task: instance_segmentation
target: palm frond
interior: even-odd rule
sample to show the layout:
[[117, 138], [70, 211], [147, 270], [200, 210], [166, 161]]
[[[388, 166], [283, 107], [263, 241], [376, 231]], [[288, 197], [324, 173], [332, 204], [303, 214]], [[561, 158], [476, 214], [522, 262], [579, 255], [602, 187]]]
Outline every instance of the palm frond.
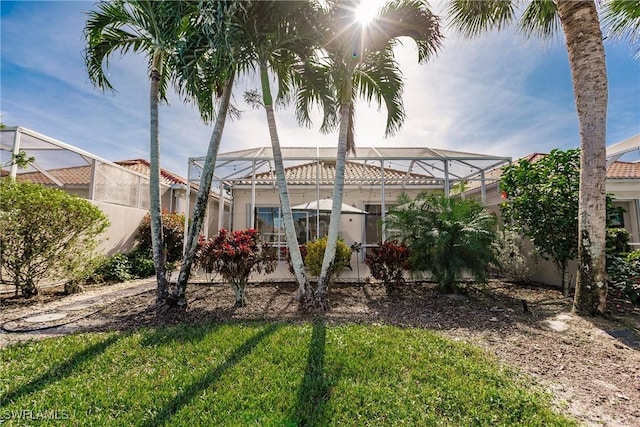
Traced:
[[392, 45], [385, 50], [370, 53], [363, 62], [359, 64], [354, 75], [354, 85], [359, 95], [368, 102], [375, 101], [380, 108], [384, 103], [387, 113], [385, 136], [390, 136], [396, 133], [402, 125], [406, 116], [404, 111], [402, 99], [403, 85], [402, 75], [397, 64], [394, 59]]
[[626, 40], [631, 44], [636, 51], [635, 58], [640, 60], [640, 0], [610, 0], [604, 3], [603, 18], [603, 24], [607, 34]]
[[486, 31], [495, 29], [499, 30], [504, 28], [513, 21], [515, 14], [515, 1], [511, 0], [485, 0], [481, 1], [473, 0], [453, 0], [449, 2], [448, 13], [448, 19], [450, 24], [461, 32], [465, 37], [474, 37]]
[[530, 2], [523, 14], [520, 20], [519, 26], [519, 30], [528, 36], [535, 35], [543, 38], [551, 36], [558, 33], [560, 26], [559, 18], [557, 12], [557, 7], [553, 0], [536, 0]]

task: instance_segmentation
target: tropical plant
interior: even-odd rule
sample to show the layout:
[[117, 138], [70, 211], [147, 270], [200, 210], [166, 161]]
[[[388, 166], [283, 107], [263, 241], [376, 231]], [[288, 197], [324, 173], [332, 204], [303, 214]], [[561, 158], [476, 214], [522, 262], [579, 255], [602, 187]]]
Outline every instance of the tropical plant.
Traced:
[[430, 271], [442, 292], [455, 293], [460, 290], [458, 284], [467, 274], [479, 282], [484, 282], [488, 279], [489, 267], [497, 262], [492, 248], [497, 235], [494, 230], [495, 217], [487, 211], [476, 201], [451, 198], [441, 195], [429, 195], [420, 197], [407, 205], [403, 205], [390, 212], [386, 220], [387, 229], [390, 236], [405, 244], [409, 249], [409, 260], [410, 270], [415, 273]]
[[500, 185], [509, 200], [501, 204], [501, 211], [507, 227], [530, 238], [542, 257], [553, 260], [561, 273], [563, 294], [568, 297], [570, 289], [568, 262], [576, 257], [578, 250], [578, 201], [580, 150], [574, 149], [564, 151], [556, 149], [534, 161], [524, 159], [504, 168]]
[[218, 272], [231, 286], [235, 295], [235, 307], [241, 307], [246, 305], [246, 287], [248, 283], [249, 276], [252, 272], [259, 273], [270, 273], [274, 271], [277, 265], [277, 255], [275, 250], [265, 242], [261, 241], [259, 234], [255, 229], [238, 230], [230, 232], [222, 228], [216, 237], [203, 244], [199, 252], [198, 262], [207, 273]]
[[409, 268], [409, 250], [404, 243], [399, 243], [394, 240], [389, 240], [382, 242], [376, 247], [372, 249], [372, 253], [365, 258], [365, 262], [369, 268], [373, 277], [382, 281], [385, 286], [388, 293], [393, 292], [406, 283], [403, 272]]
[[401, 73], [395, 60], [393, 48], [401, 37], [411, 37], [417, 45], [419, 62], [424, 62], [435, 54], [442, 40], [438, 18], [431, 12], [423, 0], [394, 0], [383, 6], [374, 20], [366, 26], [356, 22], [355, 11], [360, 1], [339, 1], [329, 2], [330, 7], [324, 17], [323, 26], [324, 30], [323, 48], [326, 53], [325, 62], [326, 74], [330, 79], [330, 86], [335, 91], [338, 107], [339, 134], [336, 161], [336, 171], [333, 193], [333, 202], [328, 235], [328, 242], [318, 283], [312, 303], [317, 308], [326, 309], [326, 295], [328, 290], [327, 275], [329, 268], [333, 263], [338, 239], [347, 152], [354, 149], [354, 134], [355, 104], [358, 96], [367, 102], [376, 101], [380, 107], [383, 103], [387, 109], [386, 136], [391, 135], [398, 131], [405, 118], [401, 97], [403, 85]]
[[[600, 27], [596, 2], [592, 0], [552, 0], [521, 2], [513, 0], [487, 0], [483, 1], [463, 0], [450, 0], [449, 5], [449, 15], [453, 24], [467, 36], [475, 36], [486, 30], [501, 29], [520, 15], [519, 29], [527, 35], [549, 36], [557, 32], [560, 23], [564, 34], [572, 77], [581, 141], [580, 178], [577, 245], [578, 249], [578, 270], [573, 308], [577, 313], [591, 315], [604, 313], [606, 308], [605, 231], [606, 214], [605, 205], [607, 79], [602, 31]], [[526, 9], [520, 14], [517, 6], [527, 4]]]
[[165, 260], [163, 249], [160, 188], [159, 101], [166, 101], [166, 88], [172, 76], [172, 70], [168, 65], [178, 43], [185, 35], [190, 23], [189, 13], [194, 13], [193, 2], [183, 1], [153, 1], [118, 0], [98, 2], [96, 10], [89, 12], [84, 31], [86, 40], [85, 61], [90, 80], [102, 90], [114, 90], [106, 72], [109, 58], [115, 53], [141, 53], [147, 55], [150, 85], [150, 209], [153, 256], [157, 281], [157, 296], [159, 304], [164, 302], [168, 295]]
[[[327, 236], [307, 243], [306, 246], [305, 265], [309, 270], [310, 274], [316, 277], [320, 275], [322, 268], [324, 256], [327, 244]], [[331, 283], [350, 263], [351, 253], [351, 248], [341, 239], [339, 239], [336, 250], [336, 255], [333, 263], [329, 269], [328, 277]]]
[[607, 254], [607, 271], [609, 284], [627, 296], [633, 304], [640, 305], [640, 249], [626, 254]]
[[16, 291], [28, 297], [38, 293], [37, 284], [44, 278], [74, 277], [77, 271], [81, 271], [99, 242], [98, 237], [109, 225], [109, 221], [102, 211], [90, 202], [60, 190], [47, 188], [37, 184], [3, 179], [0, 182], [0, 238], [1, 266], [15, 285]]

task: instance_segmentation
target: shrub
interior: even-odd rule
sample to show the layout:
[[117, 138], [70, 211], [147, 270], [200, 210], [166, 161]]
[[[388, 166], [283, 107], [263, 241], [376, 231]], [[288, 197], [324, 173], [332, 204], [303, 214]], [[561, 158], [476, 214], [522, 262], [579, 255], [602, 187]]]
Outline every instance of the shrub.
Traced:
[[630, 233], [626, 229], [622, 228], [607, 228], [606, 233], [606, 253], [617, 255], [618, 254], [628, 253], [630, 248], [629, 244], [630, 237]]
[[515, 231], [508, 229], [503, 229], [499, 234], [494, 246], [494, 250], [496, 255], [497, 266], [500, 274], [504, 277], [520, 283], [526, 283], [530, 281], [537, 268], [539, 260], [539, 255], [537, 249], [533, 248], [526, 250], [524, 246], [525, 242], [525, 238]]
[[369, 268], [373, 277], [383, 282], [388, 292], [393, 291], [398, 287], [405, 284], [404, 272], [409, 266], [409, 250], [405, 244], [393, 240], [380, 243], [379, 247], [372, 249], [372, 253], [365, 258], [365, 262]]
[[459, 292], [458, 283], [466, 273], [479, 282], [485, 282], [488, 277], [489, 267], [496, 262], [493, 246], [496, 236], [493, 227], [495, 218], [478, 203], [472, 200], [453, 199], [442, 195], [425, 195], [392, 211], [387, 217], [387, 228], [390, 236], [406, 244], [409, 249], [409, 258], [410, 270], [415, 273], [430, 271], [438, 284], [439, 289], [444, 292]]
[[153, 260], [148, 254], [148, 253], [137, 250], [135, 250], [130, 253], [127, 256], [129, 260], [130, 271], [131, 275], [135, 278], [146, 278], [151, 276], [155, 274], [155, 268]]
[[[317, 240], [306, 243], [306, 255], [304, 258], [305, 265], [313, 276], [319, 276], [321, 272], [324, 255], [327, 243], [327, 237], [324, 237]], [[336, 252], [334, 260], [328, 271], [327, 276], [329, 283], [347, 266], [350, 265], [351, 250], [342, 239], [339, 239], [337, 243]]]
[[98, 243], [97, 237], [110, 225], [107, 217], [94, 205], [88, 201], [60, 190], [46, 188], [38, 184], [2, 179], [0, 183], [0, 237], [1, 265], [16, 286], [16, 293], [20, 290], [25, 297], [37, 294], [37, 283], [45, 278], [75, 277], [78, 271], [82, 271]]
[[277, 257], [275, 249], [261, 240], [259, 234], [255, 229], [239, 230], [230, 232], [222, 228], [217, 237], [202, 244], [198, 252], [197, 260], [198, 266], [208, 273], [217, 272], [230, 284], [235, 294], [235, 306], [240, 307], [246, 305], [246, 295], [245, 291], [249, 276], [252, 272], [259, 273], [265, 272], [270, 273], [275, 270], [277, 263]]
[[636, 250], [628, 254], [624, 257], [617, 255], [607, 254], [607, 272], [609, 279], [609, 285], [619, 290], [629, 297], [632, 303], [636, 305], [640, 305], [640, 250]]
[[[179, 261], [182, 256], [184, 238], [185, 218], [183, 214], [163, 212], [162, 217], [164, 248], [166, 255], [166, 261], [169, 262]], [[142, 220], [138, 229], [138, 233], [136, 238], [138, 242], [138, 250], [148, 254], [148, 257], [152, 259], [152, 246], [151, 233], [150, 216], [148, 213]]]

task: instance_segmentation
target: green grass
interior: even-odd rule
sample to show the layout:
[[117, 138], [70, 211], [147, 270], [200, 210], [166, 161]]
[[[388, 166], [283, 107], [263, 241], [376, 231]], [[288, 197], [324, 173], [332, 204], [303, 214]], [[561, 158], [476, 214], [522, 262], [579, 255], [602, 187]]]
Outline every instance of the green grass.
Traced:
[[183, 326], [104, 334], [81, 334], [8, 347], [0, 352], [0, 425], [26, 425], [38, 417], [38, 425], [124, 426], [129, 425], [213, 426], [218, 425], [245, 426], [311, 426], [452, 425], [456, 426], [517, 425], [576, 425], [571, 421], [553, 412], [547, 396], [531, 390], [518, 374], [499, 367], [496, 362], [474, 347], [450, 341], [426, 330], [380, 326], [352, 325], [330, 326], [319, 320], [308, 324], [262, 323]]

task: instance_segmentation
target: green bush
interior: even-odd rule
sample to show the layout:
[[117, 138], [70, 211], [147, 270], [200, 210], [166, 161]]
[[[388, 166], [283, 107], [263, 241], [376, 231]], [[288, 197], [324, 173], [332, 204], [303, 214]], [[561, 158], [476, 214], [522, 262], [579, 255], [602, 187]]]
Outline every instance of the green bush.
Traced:
[[607, 272], [609, 280], [609, 285], [627, 295], [633, 304], [640, 305], [640, 250], [636, 250], [624, 256], [607, 254]]
[[37, 184], [4, 179], [0, 181], [0, 247], [2, 267], [16, 287], [16, 293], [20, 290], [25, 297], [37, 294], [37, 285], [42, 279], [75, 278], [79, 271], [84, 270], [99, 242], [97, 237], [109, 226], [109, 221], [102, 211], [90, 202], [60, 190], [47, 188]]
[[[327, 243], [327, 237], [324, 237], [317, 240], [306, 243], [306, 255], [304, 259], [305, 265], [313, 276], [319, 276], [321, 272], [324, 255]], [[342, 239], [339, 239], [337, 243], [336, 252], [333, 264], [330, 267], [327, 275], [330, 282], [347, 266], [350, 265], [351, 250]]]
[[487, 280], [490, 266], [496, 263], [493, 245], [496, 238], [494, 228], [495, 218], [476, 201], [449, 198], [443, 195], [423, 195], [412, 202], [401, 206], [391, 212], [387, 217], [387, 227], [390, 237], [404, 243], [409, 249], [409, 263], [411, 271], [418, 274], [427, 271], [431, 272], [441, 291], [446, 292], [459, 292], [458, 284], [464, 276], [470, 275], [478, 281], [483, 283]]
[[[183, 214], [163, 212], [162, 218], [164, 245], [164, 249], [166, 253], [166, 262], [172, 262], [179, 261], [182, 256], [184, 238], [185, 218]], [[142, 220], [138, 229], [138, 233], [136, 238], [138, 242], [137, 250], [150, 254], [148, 255], [152, 260], [152, 246], [151, 233], [150, 216], [148, 213]]]
[[155, 267], [153, 261], [153, 259], [149, 257], [149, 255], [144, 252], [137, 250], [135, 250], [128, 255], [130, 270], [131, 275], [135, 278], [146, 278], [151, 276], [155, 274]]
[[629, 244], [630, 237], [630, 233], [626, 229], [622, 228], [607, 228], [606, 233], [606, 252], [614, 255], [625, 254], [629, 252], [630, 248]]

